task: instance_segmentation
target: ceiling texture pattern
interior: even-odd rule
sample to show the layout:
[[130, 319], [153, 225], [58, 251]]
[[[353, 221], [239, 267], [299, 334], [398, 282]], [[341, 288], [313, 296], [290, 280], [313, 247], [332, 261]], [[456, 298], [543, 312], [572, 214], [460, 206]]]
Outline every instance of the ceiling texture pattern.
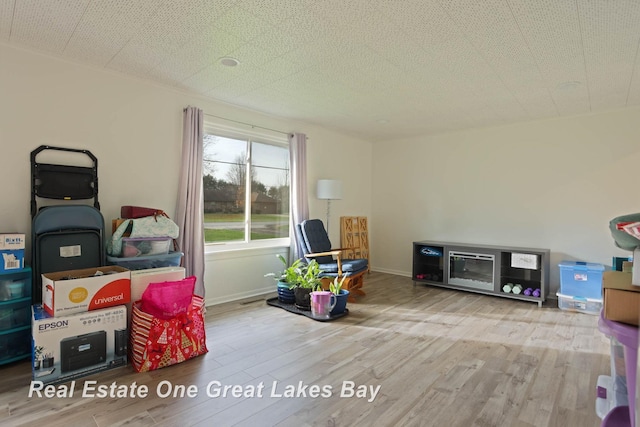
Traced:
[[[539, 119], [598, 112], [640, 105], [640, 0], [62, 0], [0, 0], [0, 41], [77, 62], [157, 82], [243, 107], [290, 119], [313, 123], [371, 141], [392, 139]], [[233, 57], [240, 62], [235, 68], [219, 64], [222, 57]]]

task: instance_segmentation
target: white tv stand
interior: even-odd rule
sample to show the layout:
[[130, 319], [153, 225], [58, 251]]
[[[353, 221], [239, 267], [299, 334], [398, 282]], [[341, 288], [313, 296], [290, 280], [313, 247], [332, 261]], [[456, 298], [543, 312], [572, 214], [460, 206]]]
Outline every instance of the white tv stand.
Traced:
[[[540, 308], [547, 297], [549, 290], [549, 266], [550, 250], [546, 249], [483, 245], [449, 242], [427, 241], [413, 242], [413, 266], [412, 277], [415, 285], [419, 283], [533, 302], [537, 302]], [[518, 293], [504, 291], [511, 286], [519, 285]]]

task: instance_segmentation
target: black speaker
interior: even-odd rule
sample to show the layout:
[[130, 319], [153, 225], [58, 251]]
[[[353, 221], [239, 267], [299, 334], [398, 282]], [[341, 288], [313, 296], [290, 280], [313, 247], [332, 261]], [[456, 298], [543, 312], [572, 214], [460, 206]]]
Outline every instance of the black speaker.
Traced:
[[126, 329], [114, 330], [114, 356], [125, 356], [127, 353], [128, 330]]

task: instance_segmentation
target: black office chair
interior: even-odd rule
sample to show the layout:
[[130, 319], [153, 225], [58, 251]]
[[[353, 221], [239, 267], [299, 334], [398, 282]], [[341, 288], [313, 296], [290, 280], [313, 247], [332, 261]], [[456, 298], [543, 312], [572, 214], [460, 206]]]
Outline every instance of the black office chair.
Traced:
[[364, 282], [364, 275], [368, 270], [368, 259], [342, 259], [342, 252], [350, 248], [340, 248], [332, 249], [328, 235], [321, 220], [317, 219], [311, 219], [304, 221], [296, 226], [296, 236], [304, 252], [305, 260], [316, 259], [322, 272], [322, 277], [329, 280], [335, 278], [344, 279], [342, 287], [350, 292], [349, 301], [355, 301], [355, 295], [366, 295], [362, 289]]

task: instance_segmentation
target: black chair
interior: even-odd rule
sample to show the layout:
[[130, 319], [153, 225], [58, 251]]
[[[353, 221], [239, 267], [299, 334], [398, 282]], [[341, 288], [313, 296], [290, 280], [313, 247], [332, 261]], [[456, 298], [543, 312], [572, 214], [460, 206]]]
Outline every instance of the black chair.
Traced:
[[304, 258], [308, 261], [312, 259], [316, 259], [322, 272], [322, 277], [331, 280], [336, 277], [340, 279], [345, 278], [344, 282], [342, 287], [350, 292], [349, 299], [354, 302], [356, 295], [366, 295], [362, 289], [364, 282], [364, 275], [368, 270], [368, 259], [342, 259], [342, 252], [350, 248], [340, 248], [332, 249], [328, 235], [321, 220], [317, 219], [312, 219], [304, 221], [296, 226], [296, 237], [304, 253]]

